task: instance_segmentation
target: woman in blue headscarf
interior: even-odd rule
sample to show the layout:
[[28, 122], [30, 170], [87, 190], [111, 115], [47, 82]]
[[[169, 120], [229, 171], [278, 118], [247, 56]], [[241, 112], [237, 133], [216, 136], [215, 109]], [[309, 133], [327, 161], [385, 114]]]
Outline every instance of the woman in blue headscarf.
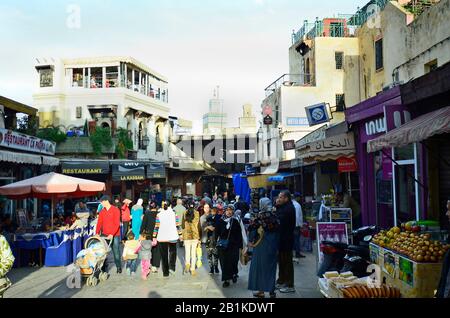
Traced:
[[248, 289], [252, 291], [257, 291], [254, 296], [260, 298], [265, 298], [265, 292], [269, 293], [271, 298], [275, 298], [276, 275], [278, 255], [279, 237], [279, 220], [272, 208], [272, 204], [270, 200], [262, 200], [260, 203], [260, 211], [252, 216], [249, 227], [249, 247], [253, 248], [248, 284]]
[[143, 215], [144, 211], [143, 206], [143, 200], [139, 199], [136, 204], [132, 207], [131, 212], [132, 232], [137, 240], [140, 236], [140, 231], [142, 223]]

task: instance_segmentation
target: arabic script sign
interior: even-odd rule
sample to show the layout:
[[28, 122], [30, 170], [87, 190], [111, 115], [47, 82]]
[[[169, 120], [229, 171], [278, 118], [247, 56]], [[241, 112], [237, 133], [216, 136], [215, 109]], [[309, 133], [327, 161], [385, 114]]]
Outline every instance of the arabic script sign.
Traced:
[[348, 134], [342, 134], [334, 137], [330, 137], [326, 139], [315, 142], [310, 145], [310, 153], [309, 151], [310, 156], [323, 155], [323, 153], [332, 154], [335, 152], [350, 151], [354, 151], [355, 147], [354, 138], [352, 134], [346, 133]]
[[19, 133], [5, 129], [0, 129], [0, 146], [25, 151], [44, 154], [51, 155], [55, 155], [55, 148], [56, 144], [50, 141]]

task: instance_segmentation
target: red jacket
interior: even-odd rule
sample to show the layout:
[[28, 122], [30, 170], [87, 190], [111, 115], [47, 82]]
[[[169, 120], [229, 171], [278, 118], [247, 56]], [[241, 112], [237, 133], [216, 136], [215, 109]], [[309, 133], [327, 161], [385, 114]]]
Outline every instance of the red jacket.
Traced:
[[96, 234], [102, 234], [106, 236], [112, 235], [118, 237], [120, 236], [120, 211], [116, 206], [111, 205], [110, 209], [103, 208], [100, 213], [99, 216], [96, 229]]
[[122, 222], [130, 222], [131, 220], [130, 210], [128, 206], [129, 205], [124, 204], [121, 209], [122, 215]]

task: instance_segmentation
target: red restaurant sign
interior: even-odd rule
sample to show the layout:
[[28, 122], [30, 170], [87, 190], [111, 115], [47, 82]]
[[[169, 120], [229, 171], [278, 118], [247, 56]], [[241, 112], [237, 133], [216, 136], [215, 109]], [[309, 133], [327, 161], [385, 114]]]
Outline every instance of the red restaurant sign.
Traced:
[[357, 165], [356, 158], [354, 157], [349, 158], [343, 157], [337, 159], [338, 165], [338, 172], [340, 173], [353, 172], [357, 171]]

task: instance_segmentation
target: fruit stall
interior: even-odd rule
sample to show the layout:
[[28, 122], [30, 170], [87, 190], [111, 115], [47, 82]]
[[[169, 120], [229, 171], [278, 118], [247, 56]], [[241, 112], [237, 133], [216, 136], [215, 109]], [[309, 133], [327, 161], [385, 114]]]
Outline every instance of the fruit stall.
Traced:
[[434, 297], [434, 293], [438, 286], [441, 273], [443, 257], [450, 246], [439, 241], [439, 231], [436, 230], [436, 224], [429, 221], [420, 221], [418, 222], [409, 222], [399, 227], [394, 227], [387, 231], [384, 230], [375, 235], [370, 245], [370, 250], [371, 262], [380, 266], [381, 272], [381, 281], [385, 282], [391, 286], [399, 289], [403, 298], [429, 298]]

